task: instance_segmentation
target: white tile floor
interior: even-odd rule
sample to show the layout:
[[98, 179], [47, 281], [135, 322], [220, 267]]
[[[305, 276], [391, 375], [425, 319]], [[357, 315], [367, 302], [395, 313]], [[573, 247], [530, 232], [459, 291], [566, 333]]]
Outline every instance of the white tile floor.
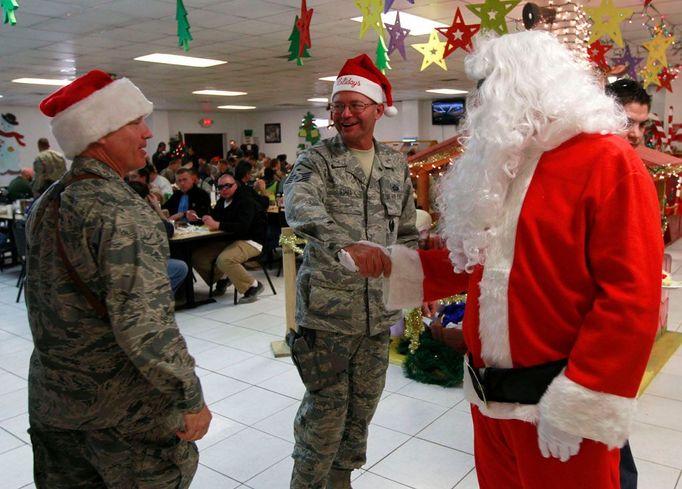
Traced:
[[[177, 313], [178, 323], [198, 364], [207, 400], [214, 415], [210, 432], [199, 444], [201, 455], [199, 470], [192, 485], [192, 489], [282, 489], [287, 487], [292, 464], [290, 456], [293, 444], [292, 421], [304, 391], [290, 359], [274, 359], [270, 352], [270, 341], [279, 340], [284, 331], [283, 280], [274, 278], [279, 295], [273, 296], [267, 287], [260, 300], [252, 304], [233, 307], [231, 290], [215, 304]], [[386, 388], [370, 431], [367, 464], [353, 475], [355, 489], [477, 489], [473, 457], [472, 427], [461, 389], [448, 389], [420, 384], [404, 378], [399, 367], [390, 365]], [[31, 343], [24, 303], [15, 304], [18, 268], [0, 273], [0, 456], [1, 486], [5, 489], [32, 488], [32, 455], [26, 430], [28, 425], [26, 383]], [[640, 475], [639, 489], [682, 489], [682, 350], [678, 350], [642, 397], [631, 440]], [[669, 330], [682, 331], [682, 290], [672, 290], [670, 296]], [[681, 240], [666, 251], [673, 256], [674, 279], [682, 281], [682, 244]], [[208, 292], [204, 286], [198, 286], [199, 295]]]

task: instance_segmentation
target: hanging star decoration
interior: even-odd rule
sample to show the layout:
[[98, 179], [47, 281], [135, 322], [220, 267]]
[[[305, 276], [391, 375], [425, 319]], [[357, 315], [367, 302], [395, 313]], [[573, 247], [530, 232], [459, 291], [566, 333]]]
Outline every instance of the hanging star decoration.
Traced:
[[289, 61], [297, 60], [296, 61], [297, 66], [303, 66], [303, 58], [311, 57], [305, 45], [302, 54], [300, 51], [300, 46], [302, 45], [300, 39], [300, 32], [298, 26], [298, 22], [299, 18], [296, 15], [292, 31], [288, 39], [290, 41], [288, 62]]
[[520, 3], [520, 0], [486, 0], [481, 4], [473, 4], [467, 5], [467, 8], [478, 17], [481, 19], [480, 28], [484, 30], [493, 31], [501, 35], [506, 34], [508, 30], [505, 18], [510, 11]]
[[[383, 12], [386, 13], [389, 11], [392, 6], [394, 2], [394, 0], [384, 0], [384, 8]], [[408, 0], [409, 3], [413, 5], [414, 5], [414, 0]]]
[[668, 91], [672, 93], [673, 91], [671, 84], [672, 80], [676, 77], [676, 73], [669, 71], [667, 67], [664, 67], [658, 74], [657, 76], [660, 83], [656, 88], [656, 92], [657, 92], [664, 88]]
[[481, 24], [464, 24], [463, 17], [460, 8], [457, 7], [452, 24], [448, 27], [440, 27], [435, 29], [447, 39], [446, 45], [444, 51], [443, 58], [446, 58], [457, 49], [461, 48], [466, 51], [471, 51], [473, 47], [472, 38], [481, 28]]
[[405, 40], [411, 29], [403, 28], [400, 23], [399, 10], [396, 14], [395, 24], [385, 24], [385, 27], [389, 35], [389, 42], [387, 51], [387, 55], [391, 55], [393, 51], [397, 49], [404, 60], [406, 59], [405, 44]]
[[630, 17], [633, 13], [633, 9], [627, 8], [619, 8], [615, 7], [612, 0], [602, 0], [601, 5], [594, 7], [584, 6], [585, 12], [590, 16], [593, 22], [592, 31], [589, 41], [591, 43], [604, 36], [611, 38], [619, 47], [623, 47], [623, 43], [620, 25], [622, 21]]
[[19, 3], [15, 0], [1, 0], [1, 6], [4, 12], [4, 18], [3, 23], [8, 25], [8, 23], [12, 26], [16, 25], [17, 21], [16, 20], [15, 12], [19, 7]]
[[423, 59], [420, 71], [422, 71], [433, 63], [435, 63], [444, 70], [448, 70], [443, 56], [446, 43], [439, 40], [438, 33], [435, 29], [431, 31], [428, 43], [424, 43], [412, 44], [411, 46], [423, 55]]
[[385, 75], [386, 71], [391, 69], [390, 63], [390, 59], [388, 55], [386, 46], [382, 37], [379, 37], [377, 42], [376, 55], [376, 60], [375, 64], [378, 69]]
[[638, 66], [644, 58], [642, 57], [634, 57], [631, 52], [630, 46], [626, 44], [622, 56], [612, 58], [611, 60], [614, 65], [624, 65], [628, 66], [627, 71], [629, 77], [634, 80], [637, 80], [637, 72], [636, 70]]
[[660, 81], [658, 77], [659, 69], [661, 65], [658, 61], [654, 61], [647, 64], [640, 72], [642, 79], [642, 84], [644, 89], [653, 84], [660, 87]]
[[663, 65], [668, 65], [666, 51], [669, 46], [674, 43], [676, 39], [674, 35], [666, 36], [661, 29], [653, 38], [643, 44], [644, 47], [648, 52], [647, 64], [657, 60]]
[[605, 54], [612, 49], [613, 46], [609, 44], [602, 44], [600, 40], [598, 40], [592, 43], [591, 43], [588, 49], [588, 53], [590, 61], [603, 71], [607, 72], [610, 68], [605, 58]]
[[189, 24], [187, 11], [183, 3], [183, 0], [177, 0], [176, 9], [176, 18], [178, 25], [178, 34], [179, 40], [178, 45], [182, 47], [184, 51], [189, 51], [189, 42], [193, 39], [190, 32], [190, 24]]
[[306, 48], [311, 48], [310, 28], [310, 24], [313, 14], [313, 9], [308, 9], [307, 7], [306, 0], [302, 0], [301, 5], [301, 13], [295, 22], [296, 27], [299, 29], [300, 36], [299, 45], [299, 58], [303, 56]]
[[384, 34], [384, 27], [381, 15], [383, 11], [383, 0], [355, 0], [355, 4], [362, 14], [362, 22], [359, 35], [359, 39], [363, 39], [365, 35], [370, 28], [374, 29], [381, 38]]

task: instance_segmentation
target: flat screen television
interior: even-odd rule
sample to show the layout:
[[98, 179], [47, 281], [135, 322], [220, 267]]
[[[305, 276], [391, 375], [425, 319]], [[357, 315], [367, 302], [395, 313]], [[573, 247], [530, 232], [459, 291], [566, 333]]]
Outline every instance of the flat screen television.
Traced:
[[432, 125], [457, 125], [465, 115], [465, 98], [455, 98], [453, 99], [444, 99], [432, 101]]

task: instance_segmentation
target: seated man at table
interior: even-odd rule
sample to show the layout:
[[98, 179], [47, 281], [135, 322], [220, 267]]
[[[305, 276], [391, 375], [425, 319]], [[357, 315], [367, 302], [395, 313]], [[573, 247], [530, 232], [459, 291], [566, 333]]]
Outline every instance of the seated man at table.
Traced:
[[201, 217], [209, 213], [210, 209], [210, 197], [208, 193], [196, 186], [196, 177], [191, 169], [181, 168], [176, 172], [175, 181], [178, 188], [168, 200], [163, 204], [162, 208], [168, 210], [170, 220], [188, 222], [199, 224]]
[[[263, 284], [255, 279], [241, 264], [261, 254], [265, 236], [265, 213], [261, 206], [255, 201], [248, 190], [238, 184], [231, 174], [224, 174], [219, 177], [217, 187], [221, 196], [210, 214], [203, 217], [204, 224], [211, 230], [219, 230], [226, 233], [223, 239], [209, 243], [195, 250], [192, 256], [194, 267], [208, 285], [217, 281], [215, 295], [223, 295], [230, 281], [233, 283], [237, 291], [243, 295], [239, 302], [240, 304], [254, 302], [263, 289]], [[211, 276], [211, 264], [215, 259], [214, 276]], [[228, 279], [220, 279], [224, 275]]]

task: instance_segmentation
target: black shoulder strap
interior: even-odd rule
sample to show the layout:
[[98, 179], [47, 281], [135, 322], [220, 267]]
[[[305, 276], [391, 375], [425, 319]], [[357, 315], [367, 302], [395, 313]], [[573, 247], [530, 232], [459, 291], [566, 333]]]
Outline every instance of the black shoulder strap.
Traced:
[[99, 317], [103, 320], [108, 320], [108, 313], [106, 307], [87, 286], [80, 277], [68, 258], [66, 254], [61, 236], [59, 221], [59, 211], [61, 200], [61, 193], [70, 185], [78, 181], [89, 179], [106, 179], [102, 176], [90, 173], [86, 173], [72, 178], [65, 182], [61, 191], [57, 194], [52, 203], [53, 215], [55, 219], [55, 235], [58, 253], [64, 264], [70, 278]]

